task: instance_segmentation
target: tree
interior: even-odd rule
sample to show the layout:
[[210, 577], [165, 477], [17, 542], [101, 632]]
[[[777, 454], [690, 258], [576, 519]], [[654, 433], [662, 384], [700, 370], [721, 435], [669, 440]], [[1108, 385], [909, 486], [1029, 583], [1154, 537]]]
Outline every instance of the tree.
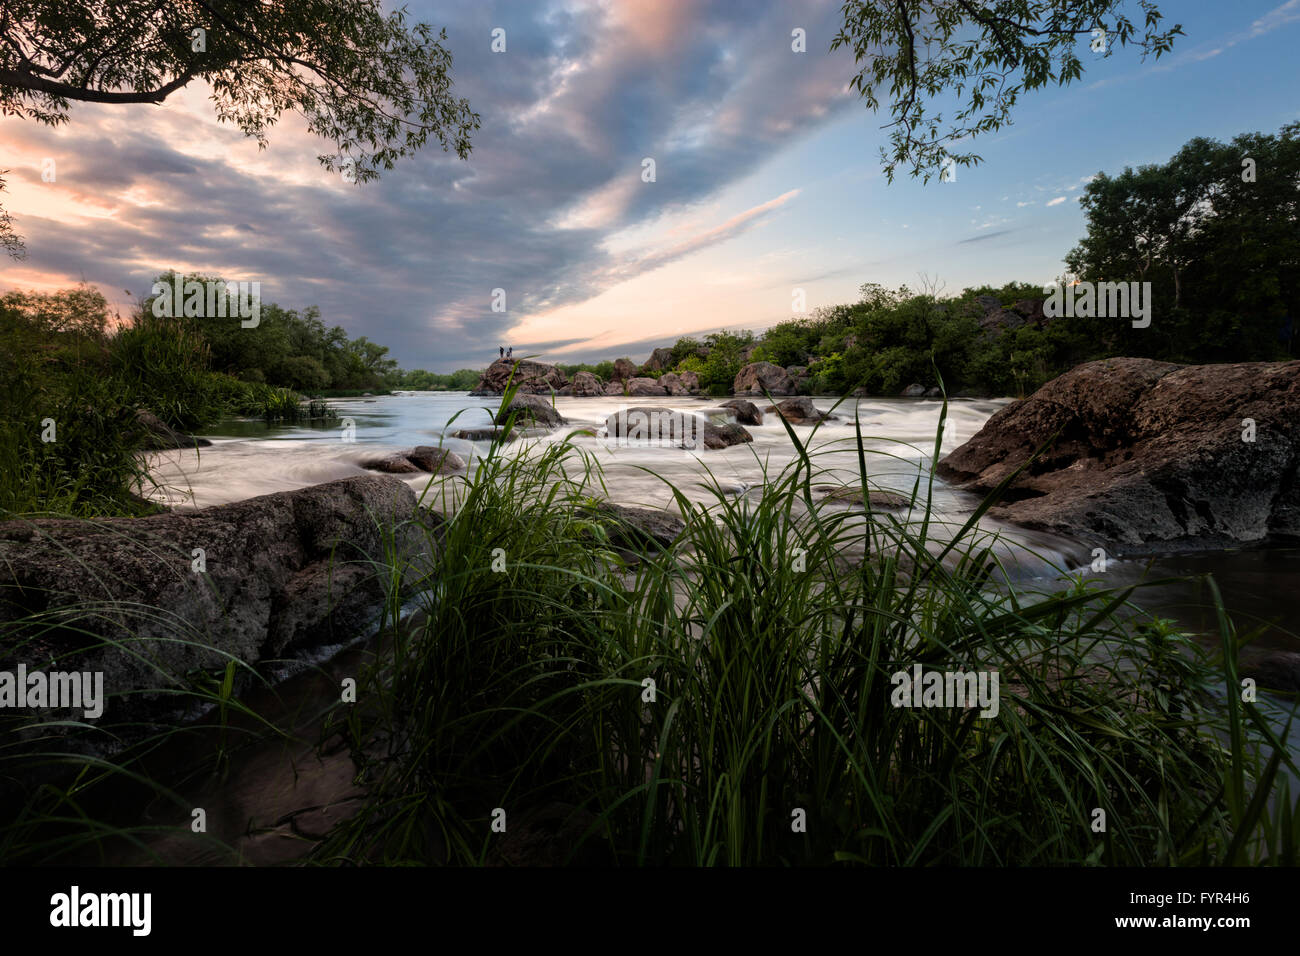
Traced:
[[[264, 147], [267, 131], [285, 110], [302, 114], [312, 132], [334, 143], [338, 153], [317, 157], [328, 170], [342, 169], [348, 181], [367, 182], [423, 146], [430, 136], [464, 160], [470, 151], [469, 133], [481, 123], [465, 99], [452, 95], [451, 54], [442, 44], [447, 35], [421, 23], [408, 26], [405, 9], [384, 15], [375, 0], [7, 0], [0, 7], [0, 115], [16, 115], [54, 126], [67, 122], [71, 102], [156, 105], [197, 79], [210, 85], [217, 118], [234, 124]], [[0, 214], [0, 241], [13, 255], [15, 247], [7, 219]]]
[[[26, 254], [22, 239], [13, 229], [12, 216], [0, 206], [0, 248], [17, 260], [24, 258]], [[4, 191], [6, 187], [3, 176], [9, 170], [0, 170], [0, 192]]]
[[[886, 175], [891, 183], [898, 164], [910, 165], [912, 175], [928, 179], [949, 163], [968, 167], [981, 161], [981, 156], [949, 150], [963, 140], [1009, 125], [1011, 112], [1021, 94], [1052, 83], [1063, 86], [1083, 75], [1076, 49], [1082, 36], [1109, 57], [1115, 46], [1137, 42], [1134, 22], [1119, 12], [1127, 0], [848, 0], [842, 6], [844, 24], [830, 46], [851, 48], [861, 68], [851, 83], [872, 110], [878, 109], [882, 89], [890, 98], [892, 153], [880, 149]], [[1143, 56], [1167, 53], [1182, 26], [1158, 32], [1162, 17], [1153, 0], [1137, 0], [1145, 21], [1140, 43]], [[927, 114], [926, 103], [946, 93], [958, 98], [958, 110], [945, 132], [942, 113]]]

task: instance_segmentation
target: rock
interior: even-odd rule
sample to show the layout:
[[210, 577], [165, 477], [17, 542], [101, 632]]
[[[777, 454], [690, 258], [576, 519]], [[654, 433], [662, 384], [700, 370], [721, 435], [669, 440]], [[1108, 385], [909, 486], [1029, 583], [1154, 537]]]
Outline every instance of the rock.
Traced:
[[694, 395], [700, 393], [700, 385], [698, 375], [696, 372], [688, 370], [679, 373], [680, 380], [687, 393]]
[[706, 422], [704, 432], [704, 443], [706, 448], [716, 450], [738, 444], [752, 442], [754, 437], [739, 424], [729, 423], [722, 425], [717, 425], [711, 422]]
[[496, 425], [505, 425], [510, 416], [515, 414], [515, 425], [535, 424], [546, 427], [559, 427], [567, 422], [554, 408], [550, 402], [536, 395], [516, 394], [509, 405], [499, 411], [495, 420]]
[[791, 424], [797, 425], [814, 424], [834, 417], [818, 410], [810, 397], [798, 397], [785, 400], [775, 406], [770, 406], [765, 410], [781, 415]]
[[137, 409], [136, 414], [137, 421], [147, 432], [145, 443], [140, 446], [142, 450], [157, 450], [202, 447], [209, 447], [212, 441], [184, 434], [172, 428], [147, 409]]
[[1277, 692], [1293, 693], [1300, 692], [1300, 653], [1285, 651], [1269, 651], [1242, 661], [1242, 675], [1253, 678], [1261, 688]]
[[918, 384], [913, 384], [906, 387], [900, 392], [900, 396], [912, 398], [919, 397], [923, 397], [925, 393], [925, 388]]
[[613, 380], [621, 382], [625, 382], [635, 376], [636, 372], [636, 367], [627, 358], [621, 358], [614, 361], [614, 369]]
[[633, 551], [660, 550], [670, 547], [686, 527], [680, 517], [668, 511], [619, 505], [604, 500], [591, 509], [608, 520], [607, 526], [612, 542]]
[[742, 366], [733, 383], [733, 395], [761, 395], [765, 393], [773, 395], [790, 395], [796, 391], [795, 383], [784, 369], [769, 362], [757, 362]]
[[[1054, 446], [1013, 482], [991, 515], [1033, 527], [1108, 543], [1121, 552], [1198, 550], [1300, 535], [1300, 362], [1183, 366], [1129, 357], [1086, 363], [1047, 383], [1030, 397], [1000, 409], [973, 438], [937, 464], [940, 476], [978, 494], [990, 491], [1059, 430]], [[1244, 418], [1256, 422], [1255, 441], [1243, 441]]]
[[809, 372], [806, 366], [793, 365], [785, 368], [787, 375], [799, 385], [800, 385], [809, 378]]
[[491, 441], [502, 435], [507, 442], [515, 439], [515, 435], [506, 433], [505, 428], [479, 428], [475, 429], [460, 429], [451, 434], [452, 438], [470, 441]]
[[943, 390], [937, 386], [935, 386], [925, 390], [923, 398], [943, 398]]
[[571, 386], [566, 386], [554, 391], [553, 394], [556, 397], [573, 397], [573, 390]]
[[604, 386], [604, 396], [622, 396], [626, 395], [625, 383], [618, 380], [612, 380]]
[[361, 462], [361, 467], [390, 474], [412, 474], [417, 473], [421, 470], [408, 460], [404, 454], [396, 453], [390, 455], [366, 459]]
[[609, 436], [626, 438], [633, 441], [665, 442], [689, 449], [718, 449], [753, 440], [752, 435], [738, 425], [728, 423], [719, 425], [701, 416], [665, 407], [638, 406], [620, 410], [606, 418], [606, 428]]
[[658, 348], [653, 350], [649, 358], [642, 368], [643, 372], [661, 372], [672, 367], [672, 348]]
[[669, 372], [660, 377], [657, 384], [666, 390], [667, 394], [674, 396], [684, 396], [692, 394], [686, 386], [678, 374]]
[[528, 810], [511, 817], [509, 828], [489, 854], [487, 862], [491, 866], [536, 866], [553, 867], [567, 865], [582, 867], [607, 867], [615, 862], [609, 846], [606, 828], [596, 815], [580, 807], [562, 803], [550, 803], [536, 810]]
[[526, 394], [547, 394], [566, 385], [564, 375], [554, 365], [526, 360], [499, 359], [490, 365], [483, 375], [479, 384], [469, 395], [503, 395], [508, 383], [518, 385], [518, 392]]
[[[872, 510], [901, 510], [909, 507], [911, 503], [910, 498], [893, 492], [869, 489], [868, 496]], [[833, 487], [821, 486], [818, 490], [822, 492], [822, 496], [827, 499], [846, 502], [862, 506], [862, 495], [860, 487], [846, 486]]]
[[628, 380], [626, 393], [630, 396], [664, 396], [669, 394], [667, 389], [659, 384], [654, 379], [639, 377]]
[[752, 401], [740, 399], [734, 399], [721, 403], [722, 406], [733, 410], [737, 423], [744, 425], [763, 425], [763, 414]]
[[[14, 520], [0, 523], [0, 670], [12, 671], [20, 660], [31, 669], [102, 671], [107, 701], [102, 719], [117, 733], [128, 733], [124, 721], [175, 721], [174, 711], [192, 706], [195, 699], [164, 692], [186, 686], [186, 675], [195, 670], [222, 671], [230, 657], [249, 664], [286, 658], [300, 649], [337, 644], [362, 634], [384, 597], [382, 568], [390, 559], [383, 527], [399, 529], [392, 545], [398, 559], [417, 556], [428, 541], [412, 522], [417, 513], [415, 492], [403, 481], [388, 476], [362, 476], [190, 512], [172, 512], [138, 518]], [[197, 548], [203, 549], [204, 573], [194, 573]]]
[[604, 394], [604, 387], [601, 382], [593, 373], [586, 371], [579, 371], [574, 376], [572, 383], [572, 394], [576, 397], [587, 397], [600, 396]]
[[418, 446], [411, 452], [406, 454], [406, 459], [420, 470], [428, 473], [441, 475], [465, 470], [466, 464], [463, 458], [447, 449], [430, 446]]

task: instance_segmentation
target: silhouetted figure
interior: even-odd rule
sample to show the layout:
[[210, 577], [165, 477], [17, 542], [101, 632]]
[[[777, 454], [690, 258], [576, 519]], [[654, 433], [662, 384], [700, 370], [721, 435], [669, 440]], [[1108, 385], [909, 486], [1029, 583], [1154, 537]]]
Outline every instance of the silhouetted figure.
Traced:
[[506, 357], [512, 357], [512, 351], [513, 351], [512, 347], [508, 347], [506, 351]]
[[505, 348], [499, 346], [500, 357], [504, 359], [505, 353]]

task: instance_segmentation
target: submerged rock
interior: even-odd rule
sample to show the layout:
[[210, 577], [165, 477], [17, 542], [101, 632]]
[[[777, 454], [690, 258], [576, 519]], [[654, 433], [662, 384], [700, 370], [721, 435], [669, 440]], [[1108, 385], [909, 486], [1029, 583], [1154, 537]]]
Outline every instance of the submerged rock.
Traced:
[[1188, 366], [1128, 357], [1086, 363], [1051, 381], [1028, 398], [999, 409], [972, 439], [937, 464], [940, 476], [975, 493], [988, 493], [1055, 435], [1052, 446], [1013, 481], [991, 515], [1035, 528], [1109, 542], [1122, 551], [1197, 550], [1300, 535], [1300, 361]]

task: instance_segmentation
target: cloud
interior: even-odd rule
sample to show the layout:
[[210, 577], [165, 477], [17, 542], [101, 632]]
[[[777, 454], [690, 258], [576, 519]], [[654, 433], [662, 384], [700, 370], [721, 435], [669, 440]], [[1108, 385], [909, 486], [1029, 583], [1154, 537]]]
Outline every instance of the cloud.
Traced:
[[[145, 291], [154, 275], [173, 266], [263, 282], [263, 295], [287, 307], [321, 306], [323, 321], [389, 346], [405, 367], [451, 368], [482, 361], [483, 341], [494, 342], [535, 315], [592, 299], [613, 285], [712, 248], [766, 224], [799, 194], [799, 186], [740, 212], [728, 209], [684, 235], [658, 234], [651, 228], [636, 249], [612, 252], [610, 238], [698, 208], [861, 100], [845, 87], [854, 70], [851, 52], [825, 53], [839, 24], [839, 0], [815, 0], [800, 7], [797, 24], [808, 30], [808, 54], [790, 51], [791, 12], [781, 0], [759, 0], [731, 6], [676, 0], [518, 4], [489, 0], [439, 9], [412, 2], [411, 18], [447, 27], [456, 89], [483, 118], [467, 162], [429, 146], [370, 185], [352, 186], [319, 168], [315, 157], [332, 147], [306, 133], [302, 120], [286, 113], [271, 131], [269, 148], [261, 152], [236, 129], [217, 123], [198, 83], [161, 107], [120, 108], [75, 103], [69, 125], [54, 130], [8, 117], [0, 121], [13, 190], [4, 196], [29, 244], [28, 275], [82, 277], [108, 290]], [[40, 183], [39, 156], [58, 158], [58, 185]], [[507, 53], [492, 53], [488, 39], [496, 25], [507, 30]], [[508, 312], [491, 312], [492, 289], [506, 289]], [[641, 181], [641, 160], [656, 159], [656, 182]], [[9, 162], [9, 143], [21, 146], [24, 162]]]
[[1063, 196], [1058, 196], [1048, 201], [1045, 205], [1048, 207], [1052, 207], [1066, 202], [1067, 197]]

